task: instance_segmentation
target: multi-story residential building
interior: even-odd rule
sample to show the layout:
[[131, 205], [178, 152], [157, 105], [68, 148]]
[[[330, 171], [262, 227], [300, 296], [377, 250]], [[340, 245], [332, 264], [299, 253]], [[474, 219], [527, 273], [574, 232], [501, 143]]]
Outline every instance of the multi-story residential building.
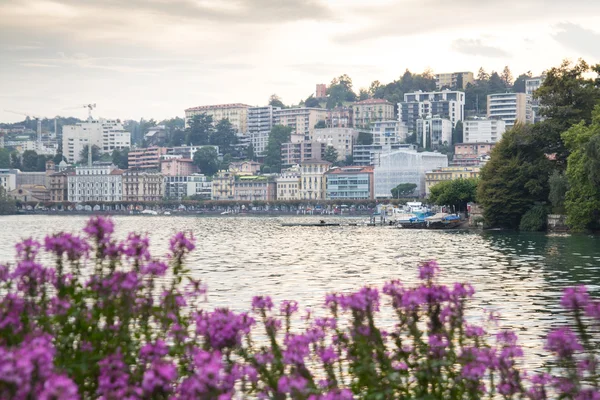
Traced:
[[164, 184], [163, 175], [159, 172], [137, 169], [128, 169], [123, 172], [123, 200], [131, 202], [161, 201], [164, 197]]
[[292, 134], [304, 135], [306, 140], [310, 140], [311, 137], [316, 125], [321, 121], [325, 123], [327, 116], [327, 110], [319, 108], [311, 108], [303, 107], [301, 108], [294, 108], [282, 109], [275, 111], [275, 124], [287, 126], [292, 128]]
[[209, 178], [202, 174], [194, 174], [188, 177], [187, 186], [187, 197], [194, 197], [200, 199], [211, 199], [212, 193], [212, 182]]
[[88, 119], [87, 121], [71, 125], [66, 125], [62, 127], [62, 146], [63, 156], [69, 163], [73, 163], [81, 161], [81, 152], [87, 145], [98, 146], [100, 153], [110, 153], [116, 149], [123, 149], [131, 147], [130, 133], [125, 130], [120, 120], [110, 120], [102, 119], [96, 120]]
[[329, 170], [325, 173], [326, 181], [326, 199], [331, 200], [365, 200], [374, 198], [374, 185], [373, 174], [374, 168], [371, 166], [347, 166], [345, 167], [335, 167]]
[[274, 178], [265, 176], [246, 175], [235, 176], [234, 185], [234, 200], [243, 201], [274, 201], [276, 198], [276, 193], [277, 185]]
[[219, 171], [213, 179], [212, 184], [212, 188], [211, 200], [234, 200], [234, 190], [235, 174], [229, 171]]
[[316, 87], [315, 98], [319, 99], [328, 97], [327, 96], [327, 85], [325, 84], [316, 84]]
[[424, 148], [431, 149], [435, 149], [443, 145], [452, 145], [452, 137], [453, 125], [450, 120], [436, 116], [434, 117], [428, 116], [427, 118], [416, 120], [416, 132], [417, 142]]
[[534, 119], [531, 102], [531, 96], [525, 93], [500, 93], [496, 94], [491, 94], [487, 96], [487, 118], [500, 119], [505, 121], [507, 130], [511, 128], [518, 122], [525, 123], [533, 123]]
[[259, 157], [263, 157], [268, 143], [269, 136], [275, 121], [275, 113], [280, 110], [280, 108], [269, 105], [262, 107], [249, 107], [247, 113], [247, 133], [250, 139], [255, 154]]
[[352, 155], [353, 144], [357, 141], [359, 133], [358, 131], [351, 128], [325, 128], [323, 129], [315, 129], [313, 136], [313, 142], [326, 143], [326, 146], [331, 146], [335, 148], [338, 154], [338, 160], [345, 160], [347, 156]]
[[298, 166], [295, 168], [291, 168], [287, 170], [282, 171], [280, 175], [277, 178], [277, 200], [296, 200], [300, 199], [300, 178], [301, 180], [300, 167]]
[[400, 121], [394, 120], [389, 121], [377, 121], [372, 124], [371, 133], [373, 137], [373, 144], [385, 146], [405, 142], [408, 136], [408, 129], [407, 125]]
[[474, 74], [471, 72], [454, 72], [452, 73], [443, 73], [435, 75], [436, 85], [436, 89], [439, 90], [446, 88], [455, 89], [465, 89], [469, 83], [474, 84]]
[[188, 176], [198, 172], [198, 167], [194, 165], [192, 159], [180, 158], [172, 158], [167, 156], [167, 158], [162, 159], [160, 162], [160, 171], [163, 176]]
[[229, 171], [234, 173], [238, 175], [254, 175], [259, 173], [261, 168], [261, 164], [257, 162], [251, 161], [243, 161], [239, 162], [233, 162], [229, 164]]
[[435, 92], [426, 92], [420, 91], [404, 94], [404, 101], [398, 104], [399, 110], [398, 119], [408, 125], [409, 131], [414, 132], [416, 129], [416, 121], [419, 119], [424, 119], [430, 116], [439, 116], [443, 118], [449, 119], [454, 127], [458, 121], [464, 120], [465, 93], [461, 91], [443, 90]]
[[353, 127], [353, 107], [337, 107], [327, 111], [326, 122], [326, 127], [331, 128], [349, 128]]
[[219, 146], [209, 145], [200, 145], [196, 146], [179, 146], [168, 148], [166, 154], [170, 156], [181, 156], [182, 158], [191, 159], [193, 160], [195, 152], [200, 149], [206, 147], [211, 147], [215, 149], [218, 154], [220, 154]]
[[56, 172], [50, 174], [48, 180], [48, 188], [50, 192], [50, 202], [66, 202], [69, 200], [68, 195], [69, 191], [68, 180], [69, 176], [75, 175], [75, 171], [69, 170], [62, 171]]
[[234, 103], [232, 104], [213, 105], [193, 107], [185, 110], [185, 126], [188, 128], [190, 119], [199, 114], [206, 114], [207, 116], [211, 116], [215, 125], [220, 121], [224, 119], [228, 119], [236, 133], [245, 134], [247, 131], [247, 117], [249, 105], [238, 103]]
[[479, 177], [480, 167], [467, 167], [451, 166], [447, 167], [439, 168], [426, 172], [426, 176], [425, 180], [426, 186], [426, 195], [429, 196], [431, 187], [443, 181], [459, 179], [475, 178]]
[[300, 142], [295, 142], [285, 143], [281, 145], [282, 164], [288, 166], [298, 164], [310, 160], [323, 160], [327, 147], [326, 143], [313, 141], [304, 141]]
[[417, 146], [414, 144], [408, 144], [400, 143], [402, 144], [382, 145], [355, 145], [353, 149], [353, 164], [358, 166], [365, 165], [369, 165], [373, 166], [377, 161], [380, 154], [402, 149], [411, 150], [417, 150]]
[[495, 143], [499, 141], [506, 129], [506, 124], [504, 120], [496, 119], [476, 118], [465, 120], [463, 124], [463, 143]]
[[5, 146], [5, 141], [4, 134], [5, 136], [4, 132], [0, 132], [0, 148], [4, 148]]
[[326, 179], [324, 174], [330, 169], [331, 163], [326, 161], [312, 160], [301, 162], [300, 166], [301, 176], [301, 180], [299, 196], [301, 200], [324, 200], [326, 193]]
[[382, 99], [368, 99], [353, 103], [352, 107], [353, 111], [353, 128], [370, 128], [371, 124], [377, 121], [386, 121], [395, 119], [395, 114], [394, 105], [386, 100]]
[[68, 201], [73, 203], [88, 202], [111, 202], [122, 201], [123, 181], [123, 172], [110, 162], [94, 162], [92, 166], [83, 166], [75, 168], [75, 174], [67, 176], [68, 188]]
[[415, 192], [424, 195], [426, 190], [425, 181], [425, 172], [435, 169], [448, 166], [448, 159], [446, 155], [434, 152], [418, 152], [414, 150], [406, 150], [402, 149], [380, 154], [374, 168], [374, 176], [375, 198], [392, 198], [391, 190], [401, 183], [412, 183], [417, 185]]
[[467, 159], [474, 158], [489, 155], [494, 147], [494, 143], [487, 142], [485, 143], [462, 143], [454, 145], [454, 158], [463, 158]]
[[17, 186], [17, 175], [20, 170], [12, 169], [0, 169], [0, 186], [7, 192], [14, 190]]
[[544, 75], [532, 78], [525, 80], [525, 93], [530, 96], [534, 122], [538, 122], [542, 120], [542, 116], [541, 116], [539, 111], [540, 105], [539, 99], [534, 98], [535, 91], [541, 87], [545, 79]]
[[137, 169], [160, 171], [161, 167], [161, 156], [167, 154], [167, 148], [163, 147], [150, 147], [138, 149], [130, 150], [128, 154], [128, 168]]

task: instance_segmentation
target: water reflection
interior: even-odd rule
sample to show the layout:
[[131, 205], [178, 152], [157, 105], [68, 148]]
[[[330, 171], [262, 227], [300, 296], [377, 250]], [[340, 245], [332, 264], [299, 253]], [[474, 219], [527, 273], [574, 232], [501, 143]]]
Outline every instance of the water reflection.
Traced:
[[[437, 259], [442, 267], [441, 279], [448, 284], [457, 281], [470, 282], [478, 289], [469, 318], [480, 319], [483, 310], [496, 310], [502, 314], [501, 325], [516, 328], [525, 347], [529, 365], [539, 365], [537, 354], [543, 346], [540, 338], [549, 327], [564, 320], [556, 313], [561, 290], [566, 285], [585, 283], [598, 290], [600, 263], [600, 238], [574, 235], [565, 237], [537, 234], [457, 232], [402, 230], [386, 227], [347, 226], [333, 227], [282, 227], [280, 222], [319, 221], [318, 217], [116, 217], [116, 235], [123, 239], [130, 230], [149, 232], [154, 254], [164, 254], [168, 248], [169, 236], [180, 230], [192, 231], [198, 239], [197, 248], [190, 260], [192, 274], [205, 280], [209, 287], [210, 306], [225, 306], [240, 310], [248, 308], [253, 294], [271, 294], [276, 300], [295, 299], [303, 306], [319, 307], [326, 292], [352, 290], [366, 284], [381, 285], [387, 280], [398, 278], [408, 283], [416, 283], [416, 264], [423, 259]], [[49, 232], [81, 230], [87, 217], [55, 217], [19, 216], [15, 217], [0, 217], [0, 262], [11, 260], [14, 254], [13, 246], [20, 238], [31, 236], [38, 238]], [[331, 219], [345, 222], [350, 219]]]

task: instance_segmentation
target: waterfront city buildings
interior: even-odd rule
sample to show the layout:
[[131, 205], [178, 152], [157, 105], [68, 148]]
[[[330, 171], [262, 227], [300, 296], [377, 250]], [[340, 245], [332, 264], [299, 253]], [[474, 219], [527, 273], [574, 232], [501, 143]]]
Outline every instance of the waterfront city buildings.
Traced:
[[373, 145], [380, 146], [392, 145], [399, 143], [404, 143], [409, 135], [408, 130], [408, 126], [403, 122], [395, 120], [390, 120], [388, 121], [377, 121], [372, 124], [371, 132], [373, 139]]
[[69, 176], [75, 175], [75, 170], [65, 171], [54, 172], [49, 175], [48, 182], [48, 189], [50, 193], [50, 202], [66, 202], [69, 200], [68, 195], [69, 191], [68, 180]]
[[353, 148], [353, 165], [375, 165], [380, 154], [402, 149], [411, 150], [417, 150], [417, 146], [415, 144], [397, 143], [396, 144], [386, 145], [377, 145], [373, 144], [369, 145], [355, 145]]
[[234, 200], [234, 193], [235, 174], [229, 171], [220, 170], [213, 178], [211, 191], [212, 189], [211, 200]]
[[275, 114], [281, 109], [278, 107], [274, 107], [270, 105], [262, 107], [250, 107], [247, 111], [247, 134], [253, 147], [254, 153], [259, 157], [264, 156], [269, 136], [275, 122]]
[[204, 174], [192, 174], [191, 175], [175, 176], [164, 176], [165, 194], [166, 199], [181, 200], [186, 197], [191, 197], [200, 200], [207, 200], [211, 199], [212, 183]]
[[229, 171], [233, 172], [239, 175], [252, 175], [260, 173], [261, 165], [260, 163], [253, 161], [241, 161], [239, 162], [233, 162], [229, 164]]
[[144, 148], [130, 150], [128, 154], [128, 167], [138, 169], [159, 171], [161, 168], [161, 156], [167, 154], [167, 148], [163, 147], [150, 147]]
[[277, 178], [277, 200], [298, 200], [300, 195], [299, 191], [301, 178], [300, 170], [300, 166], [296, 166], [282, 171]]
[[323, 160], [327, 148], [327, 144], [323, 142], [311, 141], [300, 141], [296, 142], [283, 143], [281, 147], [282, 165], [289, 166], [312, 160]]
[[484, 164], [487, 160], [495, 144], [487, 142], [488, 143], [465, 143], [455, 144], [454, 149], [454, 156], [450, 166], [479, 166]]
[[441, 73], [435, 75], [436, 89], [440, 90], [445, 88], [465, 90], [468, 84], [473, 84], [475, 80], [473, 72], [454, 72], [452, 73]]
[[505, 120], [506, 129], [512, 128], [517, 122], [526, 123], [533, 123], [534, 120], [531, 102], [531, 96], [525, 93], [500, 93], [496, 94], [491, 94], [487, 96], [487, 118], [500, 119]]
[[322, 129], [315, 129], [312, 138], [313, 142], [324, 143], [328, 146], [331, 146], [335, 148], [338, 154], [338, 160], [345, 160], [347, 156], [352, 155], [352, 149], [355, 142], [357, 141], [359, 133], [357, 130], [350, 128], [326, 128]]
[[448, 119], [452, 122], [452, 127], [456, 126], [456, 122], [464, 120], [465, 93], [461, 91], [445, 90], [433, 92], [426, 92], [420, 91], [404, 94], [404, 101], [398, 104], [398, 119], [408, 125], [409, 131], [414, 132], [416, 129], [416, 120], [437, 116]]
[[441, 182], [458, 179], [476, 178], [479, 176], [480, 168], [476, 166], [471, 167], [455, 166], [450, 166], [448, 167], [438, 168], [425, 173], [426, 177], [425, 179], [426, 187], [426, 195], [429, 196], [431, 187]]
[[358, 128], [369, 129], [372, 123], [379, 121], [384, 121], [393, 120], [395, 114], [394, 109], [394, 105], [386, 100], [382, 99], [368, 99], [356, 102], [352, 104], [353, 122], [353, 127]]
[[164, 196], [164, 183], [162, 173], [137, 169], [129, 169], [122, 172], [123, 192], [123, 200], [129, 202], [149, 202], [147, 201], [157, 202], [162, 200]]
[[16, 178], [19, 170], [11, 169], [0, 169], [0, 185], [7, 193], [17, 187]]
[[374, 191], [373, 166], [346, 166], [344, 167], [335, 167], [329, 170], [325, 173], [326, 181], [326, 199], [331, 200], [342, 200], [346, 199], [353, 200], [364, 200], [373, 199]]
[[506, 124], [504, 120], [497, 119], [475, 118], [466, 120], [463, 123], [463, 143], [495, 143], [499, 141], [506, 129]]
[[83, 166], [75, 168], [75, 174], [68, 176], [68, 201], [73, 203], [90, 202], [114, 202], [123, 200], [123, 172], [110, 162], [96, 162], [91, 166]]
[[268, 176], [246, 175], [235, 176], [233, 187], [234, 200], [243, 201], [274, 201], [276, 198], [276, 193], [277, 185], [275, 179]]
[[338, 107], [328, 110], [327, 109], [326, 123], [326, 127], [331, 128], [349, 128], [353, 127], [353, 107]]
[[274, 112], [275, 118], [274, 125], [280, 125], [287, 126], [292, 128], [292, 134], [303, 135], [306, 140], [310, 140], [316, 125], [322, 121], [324, 124], [327, 117], [327, 110], [319, 108], [313, 108], [302, 107], [298, 108], [294, 108], [280, 109]]
[[300, 164], [301, 177], [300, 194], [300, 199], [305, 200], [324, 200], [326, 197], [326, 179], [324, 174], [330, 169], [331, 163], [326, 161], [314, 160], [308, 160]]
[[162, 159], [160, 163], [160, 171], [163, 176], [188, 176], [198, 172], [198, 167], [194, 165], [192, 160], [190, 159], [175, 157], [168, 157], [163, 159]]
[[238, 103], [228, 104], [212, 105], [192, 107], [185, 110], [185, 126], [189, 127], [189, 122], [195, 115], [205, 114], [212, 117], [214, 126], [223, 119], [228, 119], [236, 133], [242, 134], [246, 134], [247, 130], [248, 114], [249, 105]]
[[62, 127], [62, 148], [63, 156], [68, 163], [75, 163], [81, 161], [81, 153], [85, 146], [89, 145], [98, 147], [100, 153], [111, 153], [116, 149], [120, 150], [131, 147], [130, 133], [124, 130], [122, 123], [118, 120], [111, 120], [101, 119], [97, 120], [89, 119], [87, 121], [71, 125], [66, 125]]
[[425, 179], [425, 172], [435, 169], [448, 166], [448, 159], [446, 155], [435, 152], [419, 152], [412, 150], [402, 149], [380, 154], [378, 159], [374, 167], [374, 176], [375, 198], [379, 199], [392, 198], [391, 190], [401, 183], [412, 183], [417, 185], [415, 192], [420, 195], [424, 195], [426, 190]]
[[428, 149], [435, 149], [441, 146], [448, 146], [452, 145], [452, 136], [453, 126], [452, 122], [448, 119], [436, 116], [434, 117], [428, 116], [423, 119], [417, 119], [416, 124], [416, 131], [417, 143], [419, 143], [421, 147]]

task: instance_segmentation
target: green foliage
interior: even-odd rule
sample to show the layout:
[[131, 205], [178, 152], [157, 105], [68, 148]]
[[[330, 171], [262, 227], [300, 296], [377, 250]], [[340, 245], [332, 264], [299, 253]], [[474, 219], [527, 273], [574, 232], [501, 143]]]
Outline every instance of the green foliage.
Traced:
[[228, 119], [224, 119], [219, 121], [216, 125], [215, 129], [210, 132], [209, 144], [219, 146], [219, 149], [222, 154], [229, 154], [234, 150], [234, 145], [238, 143], [238, 138], [232, 125]]
[[214, 131], [212, 116], [206, 115], [204, 112], [195, 116], [189, 120], [187, 129], [186, 130], [186, 135], [185, 144], [190, 145], [208, 145], [211, 137]]
[[321, 129], [326, 128], [326, 124], [324, 120], [320, 120], [315, 124], [314, 128], [317, 129]]
[[317, 99], [312, 95], [305, 100], [304, 105], [305, 107], [314, 108], [320, 108], [320, 104], [318, 99]]
[[325, 151], [324, 160], [325, 160], [331, 163], [335, 163], [338, 159], [338, 153], [334, 146], [327, 146], [326, 150]]
[[171, 133], [169, 141], [170, 146], [181, 146], [185, 144], [186, 136], [186, 132], [183, 130], [177, 129]]
[[5, 169], [7, 169], [11, 167], [10, 156], [10, 152], [9, 150], [4, 148], [0, 148], [0, 168]]
[[536, 203], [545, 202], [549, 196], [548, 177], [551, 170], [551, 165], [544, 153], [541, 144], [536, 136], [532, 134], [532, 126], [517, 124], [514, 128], [506, 132], [500, 142], [496, 145], [491, 154], [491, 158], [481, 171], [477, 195], [477, 199], [484, 209], [484, 217], [488, 226], [493, 227], [517, 228], [523, 215]]
[[[80, 150], [79, 159], [81, 164], [83, 164], [87, 165], [88, 161], [88, 145], [85, 145], [81, 151]], [[100, 148], [96, 145], [92, 145], [92, 162], [99, 161], [101, 158], [100, 152]]]
[[562, 171], [556, 170], [549, 176], [549, 201], [551, 202], [553, 209], [553, 213], [561, 214], [565, 212], [565, 200], [566, 194], [569, 188], [568, 179], [566, 175]]
[[11, 168], [16, 169], [21, 169], [22, 167], [21, 158], [18, 152], [14, 151], [13, 151], [10, 156], [10, 162]]
[[128, 156], [129, 150], [127, 147], [126, 149], [118, 150], [120, 149], [115, 149], [112, 154], [112, 163], [121, 169], [127, 169], [128, 167]]
[[0, 215], [6, 215], [15, 214], [17, 210], [16, 209], [16, 204], [15, 200], [10, 198], [6, 190], [0, 185]]
[[359, 90], [359, 94], [358, 99], [359, 101], [366, 100], [370, 98], [369, 92], [368, 90], [363, 88]]
[[404, 94], [419, 90], [428, 91], [432, 91], [436, 89], [435, 78], [430, 71], [425, 71], [421, 74], [413, 74], [407, 69], [399, 79], [385, 85], [383, 85], [378, 81], [374, 81], [370, 86], [369, 91], [372, 97], [384, 99], [394, 104], [403, 101]]
[[251, 143], [246, 149], [246, 157], [245, 157], [247, 160], [254, 161], [256, 160], [256, 157], [253, 145]]
[[193, 159], [194, 164], [199, 167], [202, 173], [208, 176], [214, 175], [219, 169], [219, 163], [218, 154], [215, 148], [207, 146], [199, 149], [195, 152]]
[[275, 172], [280, 172], [282, 167], [281, 145], [289, 141], [291, 134], [293, 128], [281, 125], [277, 125], [272, 128], [267, 145], [264, 163], [270, 167], [270, 171]]
[[273, 106], [274, 107], [286, 108], [285, 104], [282, 101], [280, 97], [275, 94], [274, 94], [270, 96], [269, 101], [269, 105]]
[[535, 205], [526, 212], [521, 219], [519, 226], [519, 230], [522, 231], [532, 232], [545, 231], [547, 226], [547, 221], [548, 211], [546, 206], [540, 205]]
[[452, 138], [452, 143], [455, 144], [459, 143], [463, 143], [463, 122], [459, 120], [453, 129]]
[[462, 211], [467, 209], [467, 203], [475, 201], [478, 183], [478, 180], [473, 178], [461, 178], [459, 179], [444, 181], [439, 183], [430, 188], [429, 200], [434, 204], [442, 206], [451, 206], [456, 211]]
[[356, 144], [359, 145], [371, 145], [373, 142], [373, 135], [369, 132], [360, 131], [358, 136]]
[[352, 165], [353, 163], [353, 156], [354, 155], [350, 154], [348, 155], [347, 155], [344, 161], [344, 164], [347, 165]]
[[413, 183], [401, 183], [391, 190], [392, 197], [395, 198], [408, 197], [413, 195], [417, 185]]
[[327, 101], [326, 108], [331, 109], [339, 106], [343, 106], [343, 102], [352, 102], [357, 100], [357, 97], [352, 88], [352, 79], [348, 75], [345, 74], [333, 79], [331, 83], [327, 89]]
[[526, 80], [532, 78], [532, 74], [529, 70], [528, 73], [522, 74], [518, 76], [513, 85], [513, 92], [518, 93], [525, 93], [526, 91]]
[[45, 171], [45, 163], [50, 157], [42, 155], [38, 155], [35, 151], [31, 150], [27, 150], [22, 154], [21, 159], [22, 167], [22, 171], [27, 172], [41, 171]]
[[566, 147], [570, 152], [566, 173], [569, 183], [569, 189], [566, 195], [565, 207], [567, 212], [567, 223], [572, 231], [583, 231], [589, 229], [598, 229], [600, 225], [600, 187], [598, 180], [598, 171], [594, 169], [600, 164], [599, 150], [600, 144], [600, 106], [597, 106], [594, 111], [592, 124], [588, 126], [583, 121], [561, 134]]

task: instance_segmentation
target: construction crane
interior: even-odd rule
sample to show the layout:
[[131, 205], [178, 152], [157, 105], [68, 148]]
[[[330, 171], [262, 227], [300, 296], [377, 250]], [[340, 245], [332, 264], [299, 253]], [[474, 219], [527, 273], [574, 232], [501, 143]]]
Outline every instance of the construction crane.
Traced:
[[66, 108], [63, 110], [71, 110], [83, 108], [87, 108], [88, 110], [88, 120], [92, 121], [92, 110], [96, 108], [96, 104], [94, 103], [92, 104], [85, 104], [75, 107]]
[[36, 119], [37, 121], [37, 146], [39, 150], [41, 147], [42, 135], [41, 131], [41, 127], [42, 117], [28, 113], [10, 110], [5, 110], [3, 111], [8, 112], [25, 116], [29, 118]]

